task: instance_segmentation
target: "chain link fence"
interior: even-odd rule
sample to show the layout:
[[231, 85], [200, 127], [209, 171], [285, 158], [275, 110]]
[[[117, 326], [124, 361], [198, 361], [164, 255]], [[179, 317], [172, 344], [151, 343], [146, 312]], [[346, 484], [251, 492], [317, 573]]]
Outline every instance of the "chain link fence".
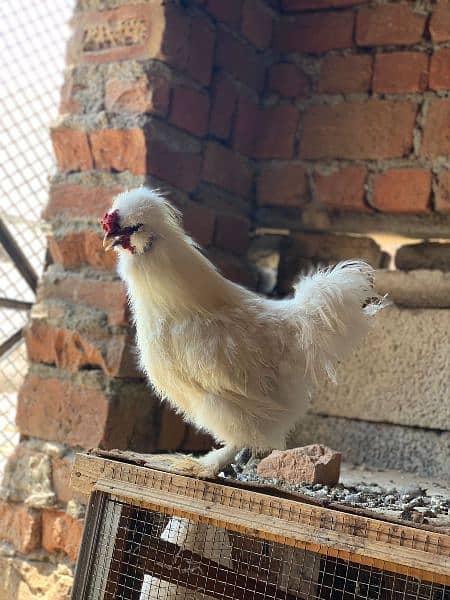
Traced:
[[62, 82], [66, 42], [69, 35], [68, 21], [73, 11], [73, 0], [59, 0], [53, 2], [38, 0], [17, 0], [0, 3], [0, 103], [1, 109], [0, 132], [0, 398], [0, 475], [5, 461], [19, 438], [14, 424], [18, 390], [27, 369], [26, 353], [21, 333], [28, 318], [28, 313], [35, 296], [36, 279], [42, 271], [45, 254], [45, 237], [41, 228], [40, 216], [48, 196], [48, 178], [55, 168], [49, 135], [49, 126], [58, 113], [59, 93]]

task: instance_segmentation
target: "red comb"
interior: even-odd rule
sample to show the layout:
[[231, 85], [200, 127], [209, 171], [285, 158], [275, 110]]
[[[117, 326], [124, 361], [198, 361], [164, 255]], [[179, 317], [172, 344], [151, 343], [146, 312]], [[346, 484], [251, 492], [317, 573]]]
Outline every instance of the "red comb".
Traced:
[[101, 222], [102, 227], [105, 233], [112, 234], [116, 231], [120, 229], [119, 220], [119, 212], [117, 209], [110, 213], [105, 213], [105, 214]]

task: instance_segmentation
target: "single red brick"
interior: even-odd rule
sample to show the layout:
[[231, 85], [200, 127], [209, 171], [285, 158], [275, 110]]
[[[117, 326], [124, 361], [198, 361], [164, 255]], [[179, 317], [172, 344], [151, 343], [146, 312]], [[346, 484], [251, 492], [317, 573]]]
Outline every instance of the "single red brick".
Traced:
[[180, 86], [174, 89], [170, 114], [170, 122], [180, 128], [200, 137], [204, 136], [208, 130], [209, 110], [209, 97], [205, 94], [194, 89]]
[[47, 236], [48, 244], [50, 253], [54, 263], [59, 264], [69, 269], [87, 265], [97, 268], [111, 270], [115, 268], [116, 264], [116, 255], [112, 252], [106, 253], [103, 248], [102, 243], [102, 238], [97, 232], [91, 231], [76, 231], [66, 233], [63, 237]]
[[236, 85], [227, 74], [222, 72], [217, 75], [214, 84], [212, 92], [212, 104], [209, 127], [209, 132], [221, 139], [227, 140], [231, 133], [232, 121], [235, 110], [238, 97], [238, 91]]
[[241, 28], [243, 34], [256, 48], [261, 49], [267, 48], [270, 44], [272, 35], [272, 25], [273, 17], [271, 12], [261, 0], [244, 0]]
[[433, 10], [429, 28], [432, 40], [435, 42], [445, 42], [450, 40], [450, 3], [446, 0], [438, 0], [437, 4], [433, 6]]
[[371, 100], [367, 102], [346, 102], [334, 105], [318, 105], [309, 107], [306, 111], [304, 119], [300, 153], [301, 158], [315, 160], [321, 158], [378, 159], [407, 156], [412, 149], [414, 128], [417, 108], [413, 103]]
[[292, 98], [305, 95], [309, 90], [309, 82], [307, 77], [294, 63], [276, 63], [270, 67], [268, 78], [268, 89], [279, 94], [285, 98]]
[[400, 3], [396, 4], [389, 4], [363, 8], [358, 12], [356, 24], [356, 41], [358, 46], [399, 45], [408, 45], [417, 43], [421, 41], [425, 26], [426, 16], [416, 13], [413, 8], [406, 3]]
[[119, 186], [104, 187], [100, 186], [92, 187], [87, 187], [76, 184], [64, 184], [54, 184], [50, 186], [49, 202], [43, 213], [43, 218], [47, 220], [66, 218], [82, 218], [91, 217], [99, 220], [111, 206], [113, 198], [125, 189]]
[[214, 245], [223, 250], [232, 252], [233, 254], [242, 255], [247, 251], [249, 243], [249, 224], [248, 220], [242, 217], [228, 214], [222, 214], [217, 216], [216, 223], [216, 228], [214, 240]]
[[436, 196], [435, 207], [438, 212], [445, 213], [450, 213], [450, 170], [440, 170], [438, 178], [439, 183]]
[[199, 181], [202, 158], [200, 153], [196, 152], [183, 151], [177, 144], [173, 144], [168, 140], [153, 139], [149, 146], [149, 153], [147, 169], [149, 173], [167, 182], [184, 191], [189, 192], [195, 189]]
[[113, 112], [146, 113], [154, 113], [165, 116], [167, 113], [169, 103], [170, 91], [169, 82], [164, 77], [155, 75], [150, 75], [134, 80], [125, 80], [116, 78], [108, 79], [105, 85], [105, 106], [108, 111]]
[[196, 17], [192, 19], [190, 31], [189, 50], [187, 61], [186, 69], [189, 75], [195, 80], [206, 86], [210, 84], [214, 59], [215, 33], [207, 18]]
[[213, 210], [206, 206], [190, 203], [183, 211], [183, 223], [186, 230], [194, 239], [198, 243], [203, 247], [207, 247], [211, 245], [213, 239], [215, 223], [215, 215]]
[[162, 42], [156, 58], [158, 58], [164, 62], [174, 66], [183, 71], [187, 70], [191, 44], [190, 37], [191, 18], [183, 8], [177, 3], [164, 3], [164, 20], [163, 24], [164, 30]]
[[331, 55], [326, 57], [321, 69], [319, 85], [319, 92], [332, 93], [349, 93], [366, 92], [370, 89], [372, 74], [372, 57], [367, 55], [353, 55], [341, 56]]
[[209, 142], [206, 147], [203, 169], [203, 179], [233, 193], [246, 197], [250, 195], [253, 173], [247, 160], [226, 147], [214, 142]]
[[394, 52], [390, 53], [377, 54], [375, 60], [373, 87], [375, 92], [388, 93], [402, 93], [423, 91], [427, 88], [428, 74], [428, 57], [425, 53], [417, 52]]
[[94, 161], [95, 168], [119, 171], [123, 171], [128, 170], [137, 175], [146, 175], [147, 146], [145, 136], [143, 130], [136, 128], [132, 129], [107, 129], [95, 131], [91, 131], [89, 135]]
[[425, 214], [430, 212], [431, 176], [431, 172], [424, 169], [418, 169], [410, 168], [408, 169], [393, 169], [376, 176], [374, 182], [374, 187], [372, 203], [375, 208], [384, 212], [398, 213]]
[[304, 206], [307, 191], [306, 174], [303, 166], [292, 162], [285, 162], [283, 163], [274, 163], [268, 164], [262, 167], [257, 182], [257, 195], [259, 204], [263, 205], [282, 206]]
[[52, 467], [52, 484], [58, 501], [65, 504], [71, 500], [73, 496], [70, 484], [70, 478], [73, 461], [66, 457], [61, 458], [59, 457], [52, 457], [51, 461]]
[[337, 8], [362, 4], [369, 0], [281, 0], [281, 6], [283, 10], [288, 11], [320, 10], [322, 9]]
[[354, 13], [350, 11], [330, 13], [305, 14], [294, 17], [282, 17], [275, 29], [274, 47], [276, 51], [283, 53], [322, 53], [333, 49], [348, 48], [352, 46]]
[[326, 175], [318, 173], [314, 175], [314, 180], [317, 197], [321, 204], [330, 209], [335, 209], [341, 211], [367, 211], [370, 209], [364, 204], [365, 190], [364, 188], [367, 175], [367, 171], [364, 167], [354, 166], [350, 166]]
[[255, 147], [256, 139], [261, 121], [261, 109], [256, 99], [250, 97], [245, 95], [241, 95], [238, 100], [238, 104], [234, 126], [233, 135], [233, 147], [240, 152], [248, 156], [253, 156]]
[[216, 57], [216, 65], [224, 69], [241, 82], [258, 91], [262, 90], [264, 82], [265, 66], [263, 57], [241, 40], [225, 30], [220, 29], [217, 36]]
[[40, 513], [23, 505], [10, 503], [4, 501], [0, 501], [0, 539], [12, 544], [20, 553], [27, 554], [35, 550], [40, 546], [41, 536], [41, 520]]
[[83, 522], [72, 517], [62, 511], [52, 510], [44, 510], [42, 513], [42, 547], [50, 553], [62, 552], [68, 556], [70, 560], [75, 561], [77, 557], [83, 529]]
[[450, 99], [444, 98], [431, 100], [426, 116], [426, 124], [425, 122], [421, 151], [421, 155], [427, 157], [446, 156], [450, 154]]
[[431, 59], [429, 78], [429, 87], [434, 90], [450, 90], [450, 48], [444, 48], [442, 49], [436, 50]]
[[61, 88], [60, 97], [60, 105], [59, 110], [60, 114], [70, 113], [73, 114], [81, 111], [81, 106], [76, 97], [77, 92], [85, 86], [75, 85], [73, 78], [72, 70], [68, 69], [65, 75], [64, 82]]
[[51, 129], [51, 137], [58, 168], [64, 171], [80, 171], [89, 170], [93, 168], [93, 161], [86, 131], [56, 127]]
[[228, 0], [225, 2], [222, 0], [207, 0], [206, 9], [217, 21], [236, 28], [240, 24], [242, 5], [242, 0]]

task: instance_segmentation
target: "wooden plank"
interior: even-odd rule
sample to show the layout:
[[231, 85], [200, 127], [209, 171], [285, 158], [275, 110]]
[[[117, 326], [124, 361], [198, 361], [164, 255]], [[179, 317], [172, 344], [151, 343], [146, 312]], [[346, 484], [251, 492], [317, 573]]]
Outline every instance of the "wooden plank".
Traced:
[[199, 521], [273, 541], [348, 560], [444, 584], [450, 583], [450, 536], [409, 526], [387, 523], [378, 519], [349, 514], [296, 501], [272, 497], [266, 494], [228, 487], [224, 485], [163, 472], [93, 456], [77, 455], [74, 466], [72, 480], [75, 490], [85, 494], [97, 489], [120, 496], [137, 505]]

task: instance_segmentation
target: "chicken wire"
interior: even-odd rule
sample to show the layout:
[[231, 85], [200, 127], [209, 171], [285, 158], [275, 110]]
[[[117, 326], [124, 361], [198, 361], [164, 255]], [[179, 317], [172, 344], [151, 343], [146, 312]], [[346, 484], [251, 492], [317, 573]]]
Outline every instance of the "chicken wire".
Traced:
[[[55, 2], [43, 2], [39, 0], [15, 0], [0, 3], [0, 98], [1, 106], [0, 147], [0, 211], [1, 223], [23, 254], [23, 260], [28, 270], [38, 276], [42, 271], [45, 254], [45, 241], [40, 222], [40, 216], [48, 196], [48, 176], [55, 169], [49, 134], [49, 126], [58, 113], [59, 93], [63, 74], [65, 47], [69, 32], [68, 23], [73, 7], [73, 0], [59, 0]], [[16, 443], [18, 435], [14, 424], [16, 407], [17, 393], [27, 368], [25, 349], [20, 333], [28, 318], [27, 306], [34, 301], [34, 290], [20, 272], [17, 256], [13, 260], [5, 249], [7, 245], [3, 233], [0, 242], [0, 298], [13, 301], [10, 307], [0, 306], [0, 428], [0, 476], [6, 458]]]
[[232, 600], [450, 600], [450, 587], [329, 556], [324, 548], [321, 554], [179, 517], [132, 506], [112, 496], [96, 493], [93, 502], [98, 511], [94, 522], [88, 523], [72, 596], [72, 600]]

